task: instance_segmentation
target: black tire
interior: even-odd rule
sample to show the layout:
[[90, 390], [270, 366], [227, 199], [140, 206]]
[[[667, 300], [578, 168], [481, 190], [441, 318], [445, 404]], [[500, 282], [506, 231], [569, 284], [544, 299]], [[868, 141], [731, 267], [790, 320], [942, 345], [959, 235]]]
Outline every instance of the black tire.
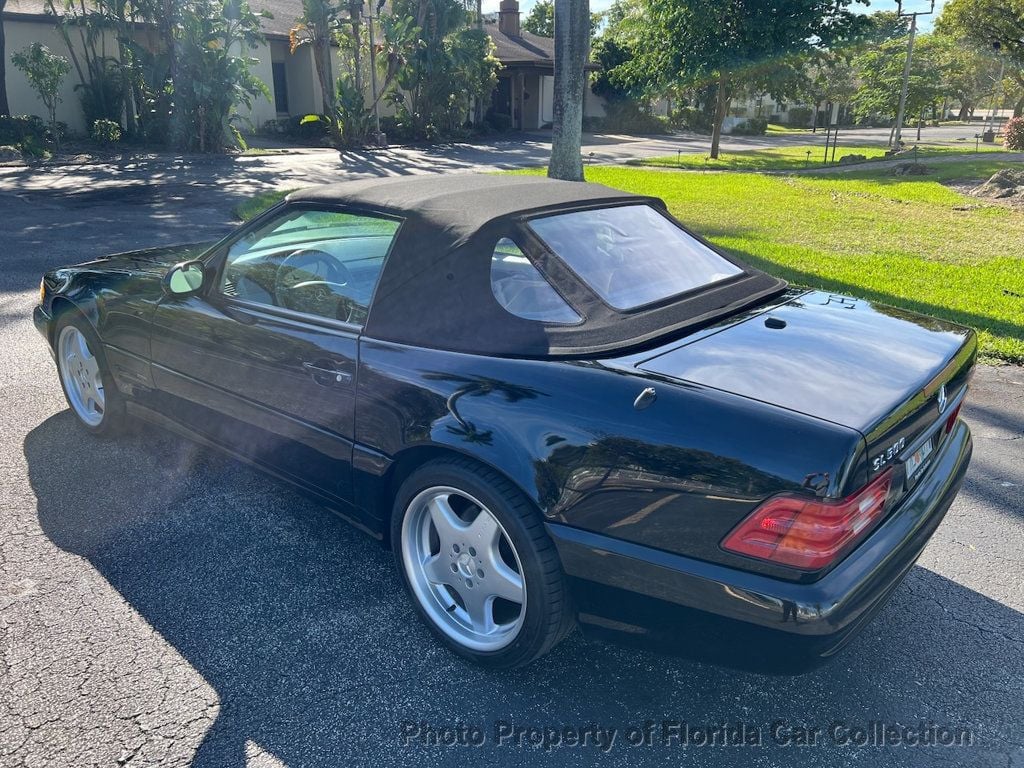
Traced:
[[[68, 406], [80, 427], [90, 434], [101, 437], [112, 437], [123, 433], [128, 421], [124, 399], [119, 392], [111, 374], [100, 340], [89, 322], [77, 311], [69, 310], [58, 316], [53, 335], [59, 381]], [[65, 380], [65, 371], [60, 360], [60, 340], [64, 329], [69, 327], [77, 329], [84, 337], [89, 348], [97, 361], [104, 394], [104, 406], [102, 416], [98, 424], [91, 424], [82, 417], [69, 393], [68, 384]]]
[[[430, 461], [415, 470], [402, 484], [396, 495], [391, 519], [391, 543], [403, 584], [421, 618], [439, 640], [453, 652], [479, 665], [494, 669], [507, 669], [526, 665], [548, 652], [571, 632], [576, 623], [566, 581], [556, 549], [545, 531], [540, 514], [526, 497], [510, 482], [499, 474], [468, 459], [452, 457]], [[481, 502], [498, 521], [512, 544], [521, 565], [526, 595], [525, 615], [516, 636], [507, 646], [495, 651], [480, 651], [466, 647], [449, 636], [430, 616], [418, 598], [410, 580], [402, 553], [402, 526], [412, 502], [424, 489], [445, 486], [463, 491]]]

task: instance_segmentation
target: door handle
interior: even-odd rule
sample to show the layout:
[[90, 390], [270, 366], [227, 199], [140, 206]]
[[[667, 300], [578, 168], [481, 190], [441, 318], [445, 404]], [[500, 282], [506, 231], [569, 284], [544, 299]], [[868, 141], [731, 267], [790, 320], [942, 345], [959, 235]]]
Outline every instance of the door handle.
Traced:
[[312, 363], [304, 362], [302, 367], [317, 380], [330, 378], [336, 383], [342, 384], [352, 382], [353, 376], [351, 373], [333, 368], [322, 367]]

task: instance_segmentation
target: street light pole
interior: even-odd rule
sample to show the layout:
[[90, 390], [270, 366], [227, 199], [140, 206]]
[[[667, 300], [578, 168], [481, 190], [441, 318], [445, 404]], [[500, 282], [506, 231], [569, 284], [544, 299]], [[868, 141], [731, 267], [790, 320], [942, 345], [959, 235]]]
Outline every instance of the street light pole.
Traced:
[[917, 28], [917, 16], [931, 15], [934, 11], [934, 0], [931, 1], [930, 11], [926, 12], [903, 13], [902, 0], [897, 0], [897, 15], [901, 18], [909, 17], [911, 21], [906, 59], [904, 68], [893, 142], [891, 146], [896, 150], [900, 147], [903, 123], [908, 92], [913, 49]]
[[[993, 103], [990, 118], [990, 130], [995, 131], [995, 122], [997, 110], [1001, 105], [1003, 93], [1002, 91], [1003, 85], [1003, 81], [1005, 74], [1005, 59], [1000, 59], [1000, 70], [993, 99]], [[995, 50], [998, 52], [999, 48], [995, 46]]]

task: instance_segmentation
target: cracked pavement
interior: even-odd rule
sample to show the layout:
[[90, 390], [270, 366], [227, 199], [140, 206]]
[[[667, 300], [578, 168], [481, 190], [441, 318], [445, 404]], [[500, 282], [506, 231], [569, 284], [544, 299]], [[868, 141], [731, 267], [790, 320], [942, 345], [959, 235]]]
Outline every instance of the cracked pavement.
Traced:
[[[7, 405], [0, 416], [0, 707], [0, 766], [262, 766], [547, 764], [554, 765], [923, 765], [1024, 767], [1024, 368], [980, 368], [964, 415], [974, 429], [975, 455], [964, 489], [924, 554], [886, 608], [833, 664], [801, 678], [765, 677], [583, 641], [576, 635], [525, 671], [490, 673], [471, 668], [436, 646], [403, 596], [389, 555], [360, 533], [288, 488], [212, 452], [148, 427], [116, 443], [89, 438], [77, 429], [62, 399], [53, 364], [29, 320], [40, 274], [47, 268], [133, 247], [217, 237], [229, 230], [231, 206], [255, 190], [317, 180], [299, 160], [251, 158], [244, 162], [149, 163], [138, 169], [79, 169], [0, 175], [0, 325], [4, 353], [0, 387]], [[771, 738], [773, 723], [828, 729], [833, 722], [863, 725], [875, 720], [912, 726], [927, 722], [971, 731], [972, 745], [960, 747], [854, 747], [821, 740], [813, 746], [780, 746]], [[701, 726], [744, 723], [764, 734], [760, 747], [661, 745], [629, 747], [625, 727], [669, 719]], [[607, 754], [594, 747], [496, 746], [492, 726], [499, 719], [527, 727], [619, 727], [621, 737]], [[405, 720], [447, 729], [462, 723], [481, 726], [487, 734], [482, 748], [400, 742]]]

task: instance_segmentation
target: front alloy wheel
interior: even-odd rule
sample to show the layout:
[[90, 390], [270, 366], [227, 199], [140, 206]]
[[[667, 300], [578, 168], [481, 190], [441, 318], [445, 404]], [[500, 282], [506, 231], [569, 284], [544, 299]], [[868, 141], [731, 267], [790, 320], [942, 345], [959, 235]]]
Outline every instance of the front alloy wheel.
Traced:
[[60, 381], [67, 401], [72, 411], [85, 429], [97, 435], [113, 434], [122, 426], [124, 418], [124, 403], [111, 380], [100, 343], [86, 321], [78, 316], [69, 314], [60, 319], [56, 331], [56, 359]]
[[87, 426], [98, 427], [103, 420], [105, 409], [105, 391], [98, 360], [89, 345], [83, 333], [74, 325], [67, 325], [62, 329], [59, 337], [57, 354], [61, 377], [63, 381], [69, 404], [80, 420]]

